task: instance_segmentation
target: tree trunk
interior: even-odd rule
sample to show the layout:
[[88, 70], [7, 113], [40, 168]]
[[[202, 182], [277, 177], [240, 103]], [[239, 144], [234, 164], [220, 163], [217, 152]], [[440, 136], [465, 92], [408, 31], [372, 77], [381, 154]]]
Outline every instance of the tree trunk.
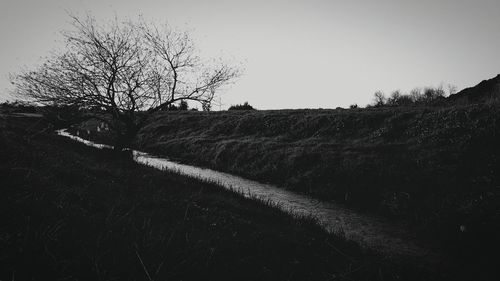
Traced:
[[127, 124], [127, 125], [124, 131], [118, 132], [117, 133], [117, 137], [114, 149], [117, 152], [121, 152], [127, 149], [130, 149], [133, 142], [138, 132], [138, 127], [134, 124]]

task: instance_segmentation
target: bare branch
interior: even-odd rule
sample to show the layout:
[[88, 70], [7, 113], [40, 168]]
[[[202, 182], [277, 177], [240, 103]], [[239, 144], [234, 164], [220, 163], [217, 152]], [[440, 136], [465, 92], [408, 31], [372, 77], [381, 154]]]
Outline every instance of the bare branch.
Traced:
[[212, 67], [204, 67], [196, 51], [194, 43], [186, 32], [178, 32], [166, 26], [159, 28], [155, 24], [137, 23], [131, 21], [119, 22], [116, 18], [106, 25], [99, 25], [94, 18], [89, 15], [85, 18], [71, 17], [73, 29], [62, 33], [66, 42], [66, 50], [55, 55], [36, 70], [22, 73], [12, 78], [12, 82], [16, 87], [18, 94], [43, 104], [68, 105], [91, 109], [96, 108], [104, 111], [130, 131], [137, 131], [144, 121], [136, 116], [139, 111], [145, 117], [149, 113], [169, 108], [174, 103], [185, 100], [197, 101], [208, 108], [216, 92], [239, 76], [239, 71], [225, 64], [216, 65]]

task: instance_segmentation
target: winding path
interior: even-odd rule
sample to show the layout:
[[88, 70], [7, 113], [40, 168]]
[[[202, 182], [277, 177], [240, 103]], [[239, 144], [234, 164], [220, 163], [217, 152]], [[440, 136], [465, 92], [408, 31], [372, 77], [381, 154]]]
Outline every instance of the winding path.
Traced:
[[[419, 264], [431, 266], [441, 263], [445, 260], [442, 255], [432, 251], [419, 242], [403, 225], [394, 223], [382, 218], [359, 213], [330, 202], [323, 202], [313, 198], [271, 185], [261, 183], [225, 173], [203, 168], [173, 162], [165, 158], [156, 157], [147, 153], [133, 150], [133, 157], [136, 162], [163, 170], [167, 170], [209, 181], [215, 182], [224, 187], [238, 192], [246, 197], [258, 198], [264, 201], [268, 201], [277, 205], [282, 209], [292, 214], [310, 216], [316, 218], [322, 226], [330, 232], [336, 233], [341, 232], [349, 239], [358, 242], [361, 246], [375, 250], [387, 256], [395, 258], [404, 257], [418, 260]], [[112, 148], [111, 146], [92, 142], [70, 134], [65, 130], [58, 130], [58, 134], [97, 148]]]

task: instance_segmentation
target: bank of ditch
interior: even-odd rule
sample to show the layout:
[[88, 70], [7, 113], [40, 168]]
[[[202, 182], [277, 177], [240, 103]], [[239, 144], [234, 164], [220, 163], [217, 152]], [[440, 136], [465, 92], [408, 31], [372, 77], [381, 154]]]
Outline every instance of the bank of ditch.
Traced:
[[[333, 200], [346, 206], [408, 222], [420, 237], [471, 263], [496, 265], [496, 260], [492, 258], [500, 247], [498, 241], [500, 217], [499, 162], [500, 151], [498, 134], [500, 114], [498, 104], [477, 104], [462, 106], [434, 107], [398, 107], [343, 110], [295, 110], [224, 112], [162, 112], [152, 117], [149, 123], [140, 133], [134, 146], [139, 149], [183, 162], [208, 167], [264, 182], [268, 182], [324, 200]], [[111, 135], [96, 132], [97, 122], [91, 121], [78, 127], [82, 136], [109, 142]]]
[[459, 274], [441, 267], [424, 270], [410, 261], [394, 261], [362, 249], [338, 236], [329, 235], [311, 219], [293, 217], [258, 200], [247, 199], [212, 184], [141, 166], [126, 157], [117, 157], [116, 152], [95, 149], [55, 135], [51, 126], [38, 118], [0, 116], [0, 194], [0, 280], [113, 279], [144, 280], [327, 280], [432, 280], [456, 278]]

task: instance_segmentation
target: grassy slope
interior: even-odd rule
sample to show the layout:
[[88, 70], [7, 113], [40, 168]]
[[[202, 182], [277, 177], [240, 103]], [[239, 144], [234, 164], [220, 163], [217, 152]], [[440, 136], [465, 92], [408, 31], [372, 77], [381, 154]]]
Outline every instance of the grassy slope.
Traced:
[[54, 280], [58, 279], [99, 280], [121, 279], [138, 280], [201, 280], [327, 280], [332, 278], [354, 280], [430, 279], [427, 274], [412, 266], [393, 266], [361, 251], [354, 245], [327, 234], [311, 221], [293, 218], [276, 209], [259, 202], [247, 199], [213, 185], [140, 166], [127, 159], [116, 159], [116, 155], [108, 151], [99, 151], [49, 133], [36, 133], [47, 127], [36, 119], [14, 118], [7, 120], [0, 115], [0, 228], [0, 280]]
[[499, 106], [472, 106], [463, 108], [429, 109], [410, 108], [324, 111], [319, 110], [232, 112], [207, 114], [190, 112], [157, 116], [155, 121], [143, 130], [138, 142], [141, 148], [158, 153], [277, 184], [293, 189], [310, 193], [321, 198], [342, 200], [368, 208], [376, 207], [396, 215], [415, 208], [414, 203], [420, 208], [423, 201], [433, 204], [454, 192], [468, 190], [479, 195], [498, 183], [497, 175], [498, 137], [500, 113]]
[[[498, 249], [498, 242], [492, 243], [500, 234], [496, 227], [500, 222], [499, 145], [500, 107], [496, 104], [440, 108], [379, 108], [348, 110], [295, 110], [231, 112], [179, 112], [158, 114], [140, 134], [136, 145], [141, 149], [158, 154], [276, 184], [324, 199], [331, 199], [359, 208], [405, 219], [414, 222], [423, 236], [448, 247], [456, 254], [474, 256], [485, 249]], [[467, 228], [465, 232], [460, 231], [461, 224]]]

